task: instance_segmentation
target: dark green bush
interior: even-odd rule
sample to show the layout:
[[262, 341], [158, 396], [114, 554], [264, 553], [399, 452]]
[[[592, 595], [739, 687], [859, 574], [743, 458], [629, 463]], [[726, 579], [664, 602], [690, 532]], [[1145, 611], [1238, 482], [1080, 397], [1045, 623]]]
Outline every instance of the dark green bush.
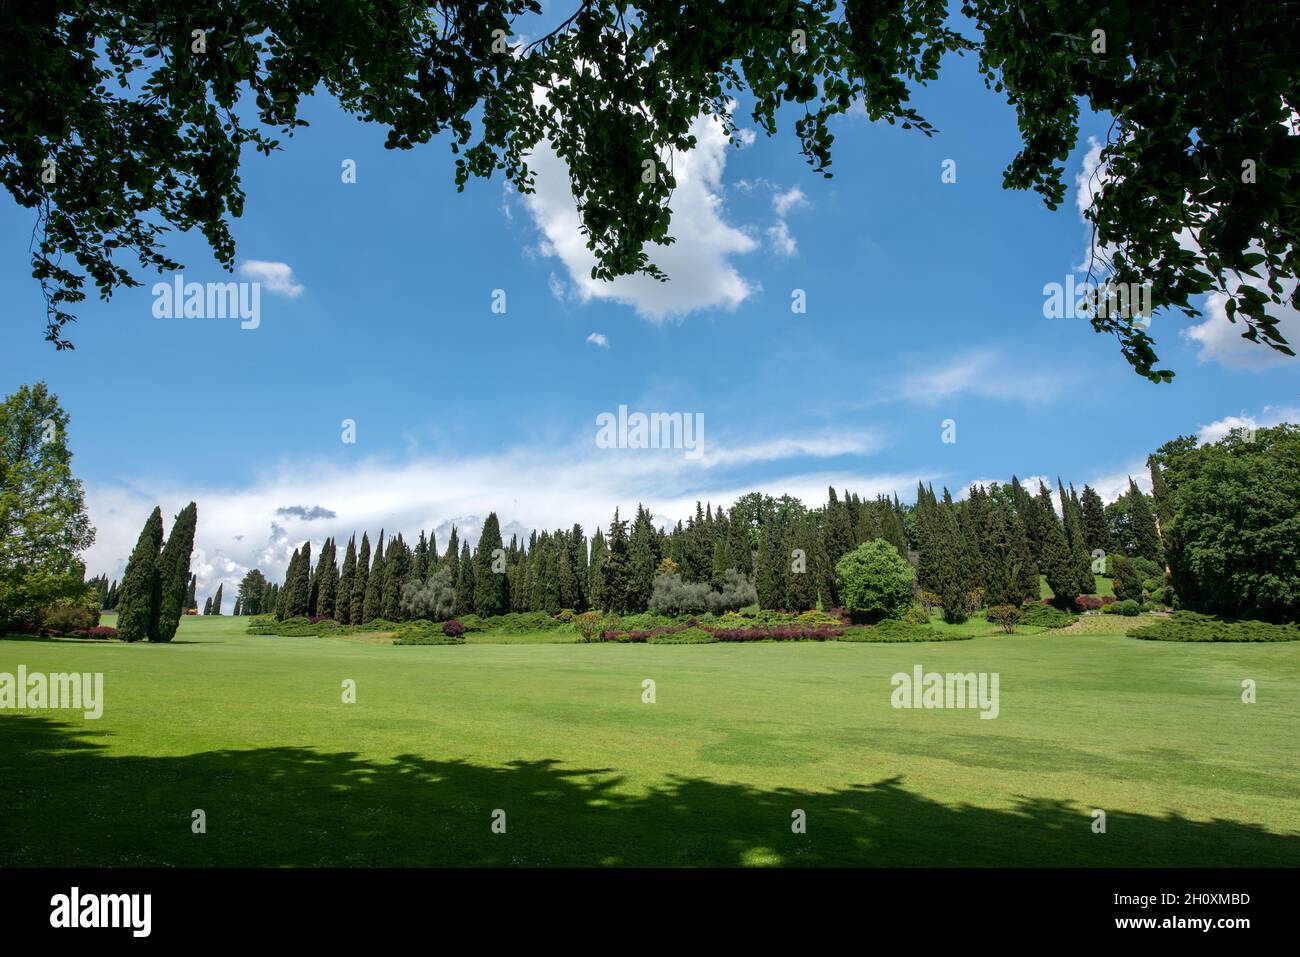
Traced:
[[1231, 620], [1185, 611], [1177, 611], [1167, 619], [1137, 628], [1129, 633], [1131, 637], [1147, 640], [1194, 642], [1271, 642], [1300, 640], [1300, 624], [1273, 624], [1252, 620]]
[[1053, 629], [1063, 627], [1073, 621], [1073, 617], [1068, 613], [1042, 602], [1033, 602], [1022, 606], [1021, 611], [1022, 615], [1019, 625], [1026, 626]]
[[691, 627], [684, 630], [651, 635], [646, 641], [651, 644], [680, 644], [715, 643], [718, 639], [708, 632], [700, 628]]
[[1013, 633], [1017, 625], [1021, 622], [1023, 615], [1020, 609], [1014, 606], [1005, 604], [990, 607], [986, 614], [987, 620], [998, 625], [1007, 633]]
[[893, 619], [886, 619], [875, 625], [848, 627], [838, 640], [852, 642], [911, 642], [968, 640], [973, 636], [942, 632], [927, 626], [920, 626]]
[[443, 625], [425, 620], [417, 620], [402, 624], [394, 634], [394, 643], [398, 645], [457, 645], [464, 644], [464, 637], [453, 637], [444, 633]]

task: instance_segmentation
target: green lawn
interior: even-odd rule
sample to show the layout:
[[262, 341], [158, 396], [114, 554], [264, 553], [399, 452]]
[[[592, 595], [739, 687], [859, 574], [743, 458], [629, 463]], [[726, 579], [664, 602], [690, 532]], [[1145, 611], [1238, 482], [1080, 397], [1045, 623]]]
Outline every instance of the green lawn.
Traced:
[[[1300, 645], [1184, 645], [1089, 633], [991, 636], [935, 644], [771, 643], [682, 646], [526, 643], [401, 648], [352, 639], [247, 637], [241, 619], [186, 619], [172, 645], [13, 639], [0, 641], [0, 671], [104, 671], [106, 710], [98, 722], [68, 711], [0, 711], [0, 772], [4, 805], [0, 866], [49, 865], [1100, 865], [1300, 865]], [[986, 721], [973, 710], [894, 710], [889, 676], [918, 664], [928, 671], [999, 672], [1000, 716]], [[206, 810], [208, 833], [191, 834], [191, 810]], [[1239, 701], [1244, 678], [1257, 681], [1258, 704]], [[1107, 834], [1091, 833], [1093, 808], [1107, 811]], [[356, 680], [357, 704], [340, 702], [343, 679]], [[790, 832], [794, 810], [807, 812], [807, 834]], [[507, 834], [491, 833], [494, 808], [507, 814]], [[657, 703], [640, 700], [645, 677], [657, 682]]]

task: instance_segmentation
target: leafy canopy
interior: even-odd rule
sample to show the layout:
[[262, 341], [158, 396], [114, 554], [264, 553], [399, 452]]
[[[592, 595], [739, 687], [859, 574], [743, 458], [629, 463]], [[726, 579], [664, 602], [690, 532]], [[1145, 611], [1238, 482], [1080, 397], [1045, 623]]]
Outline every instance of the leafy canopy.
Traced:
[[[11, 8], [0, 41], [0, 179], [18, 203], [37, 212], [33, 267], [47, 300], [47, 340], [67, 349], [71, 305], [84, 300], [87, 274], [102, 297], [141, 282], [116, 254], [158, 271], [180, 269], [161, 246], [166, 231], [198, 229], [227, 269], [236, 257], [228, 220], [245, 209], [239, 173], [244, 147], [268, 154], [300, 125], [301, 99], [323, 88], [349, 113], [387, 127], [387, 147], [407, 150], [445, 133], [456, 158], [456, 185], [501, 172], [523, 193], [533, 190], [528, 155], [545, 139], [567, 163], [597, 279], [642, 272], [664, 280], [646, 246], [671, 242], [672, 155], [693, 147], [692, 122], [705, 113], [733, 131], [739, 102], [767, 135], [777, 132], [780, 107], [791, 107], [800, 150], [814, 171], [830, 176], [833, 117], [851, 110], [931, 136], [936, 129], [909, 104], [911, 88], [937, 79], [945, 53], [974, 53], [986, 83], [1005, 95], [1016, 114], [1024, 145], [1003, 174], [1006, 188], [1035, 190], [1054, 209], [1065, 197], [1064, 159], [1076, 144], [1082, 103], [1115, 120], [1100, 158], [1106, 173], [1089, 212], [1107, 273], [1119, 282], [1152, 282], [1154, 303], [1195, 314], [1191, 298], [1218, 290], [1245, 337], [1291, 354], [1267, 307], [1300, 298], [1281, 281], [1300, 272], [1300, 138], [1295, 133], [1295, 81], [1300, 55], [1293, 5], [1280, 0], [1123, 1], [1102, 7], [1049, 0], [963, 0], [959, 8], [945, 0], [709, 0], [698, 2], [571, 0], [576, 9], [557, 25], [536, 0], [487, 0], [471, 5], [378, 0], [283, 3], [272, 0], [54, 0]], [[1167, 380], [1141, 319], [1093, 315], [1093, 328], [1116, 336], [1129, 363], [1152, 380]], [[515, 33], [539, 39], [511, 45]]]

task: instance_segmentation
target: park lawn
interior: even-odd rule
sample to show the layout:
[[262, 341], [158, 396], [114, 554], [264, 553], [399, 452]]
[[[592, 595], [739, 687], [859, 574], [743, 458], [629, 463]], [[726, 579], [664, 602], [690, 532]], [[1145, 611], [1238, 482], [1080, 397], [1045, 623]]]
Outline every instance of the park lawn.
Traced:
[[[1115, 597], [1113, 579], [1099, 575], [1094, 575], [1094, 594], [1101, 597]], [[1054, 597], [1054, 593], [1048, 584], [1045, 575], [1040, 575], [1040, 598], [1044, 600], [1050, 600]]]
[[[5, 805], [0, 866], [465, 865], [880, 865], [1294, 866], [1300, 863], [1300, 645], [1177, 644], [1091, 634], [1004, 635], [930, 644], [811, 642], [682, 646], [528, 643], [396, 648], [342, 638], [247, 637], [239, 618], [186, 618], [172, 645], [13, 639], [0, 641], [0, 671], [103, 671], [106, 705], [99, 721], [68, 711], [0, 711], [0, 777]], [[1000, 715], [983, 721], [978, 711], [892, 709], [890, 676], [919, 664], [927, 671], [998, 672]], [[1246, 677], [1257, 682], [1258, 704], [1239, 700]], [[191, 833], [193, 810], [206, 812], [207, 833]], [[1093, 833], [1093, 808], [1106, 811], [1106, 834]], [[642, 681], [655, 680], [656, 703], [642, 703]], [[346, 679], [356, 681], [356, 704], [340, 700]], [[807, 833], [791, 833], [794, 812], [806, 813]], [[497, 809], [506, 812], [506, 834], [490, 828]]]

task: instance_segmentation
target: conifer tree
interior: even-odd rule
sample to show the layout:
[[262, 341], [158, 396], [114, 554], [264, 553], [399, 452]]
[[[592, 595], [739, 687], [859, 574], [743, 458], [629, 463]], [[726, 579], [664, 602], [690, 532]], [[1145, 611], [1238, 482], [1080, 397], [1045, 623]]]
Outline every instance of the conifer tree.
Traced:
[[590, 558], [588, 572], [587, 600], [589, 607], [596, 609], [606, 609], [603, 565], [607, 556], [607, 546], [602, 529], [597, 527], [592, 537]]
[[767, 523], [760, 529], [758, 550], [756, 555], [755, 584], [761, 609], [778, 610], [785, 606], [786, 589], [782, 569], [785, 560], [780, 546], [773, 541], [775, 529], [771, 523]]
[[1103, 502], [1098, 494], [1089, 486], [1085, 485], [1080, 497], [1083, 519], [1085, 540], [1087, 549], [1090, 555], [1095, 549], [1100, 549], [1108, 554], [1115, 550], [1105, 517]]
[[381, 617], [386, 559], [383, 540], [384, 534], [381, 529], [374, 552], [365, 591], [362, 622], [368, 622]]
[[286, 592], [286, 618], [306, 617], [309, 613], [312, 568], [311, 555], [311, 544], [309, 539], [300, 549], [298, 561], [294, 568], [292, 578], [286, 578], [285, 588]]
[[[626, 613], [629, 608], [628, 600], [631, 576], [627, 522], [619, 518], [619, 511], [617, 507], [607, 535], [607, 549], [602, 568], [604, 599], [604, 610], [620, 615]], [[700, 524], [702, 528], [704, 517], [700, 514]]]
[[349, 619], [351, 624], [358, 625], [364, 621], [364, 601], [368, 585], [370, 554], [370, 547], [368, 533], [364, 532], [357, 557], [351, 592], [351, 599], [349, 607]]
[[1080, 593], [1078, 571], [1066, 534], [1064, 525], [1056, 514], [1047, 488], [1040, 484], [1040, 491], [1037, 497], [1037, 524], [1043, 537], [1041, 569], [1054, 596], [1053, 601], [1062, 610], [1074, 609], [1076, 599]]
[[236, 617], [240, 616], [242, 614], [241, 605], [241, 600], [238, 594], [236, 600], [232, 614]]
[[222, 614], [221, 610], [223, 599], [223, 584], [219, 582], [217, 590], [213, 598], [212, 609], [212, 614], [218, 616]]
[[198, 607], [197, 596], [197, 574], [192, 574], [190, 579], [187, 597], [185, 607], [195, 609], [197, 612]]
[[381, 594], [380, 617], [389, 620], [400, 620], [402, 616], [400, 602], [402, 589], [409, 577], [411, 561], [410, 551], [400, 534], [391, 542], [385, 558], [385, 575]]
[[1128, 494], [1128, 517], [1130, 533], [1133, 544], [1132, 554], [1127, 557], [1141, 557], [1163, 564], [1163, 557], [1154, 513], [1146, 495], [1141, 491], [1130, 476]]
[[128, 561], [122, 583], [119, 601], [118, 634], [123, 641], [153, 640], [156, 636], [161, 594], [159, 559], [163, 535], [161, 509], [156, 507], [147, 520]]
[[284, 620], [288, 615], [289, 584], [295, 580], [297, 569], [300, 559], [300, 551], [295, 549], [287, 565], [285, 573], [285, 587], [276, 590], [275, 607], [276, 620]]
[[575, 597], [573, 607], [575, 611], [581, 612], [588, 607], [587, 597], [588, 569], [588, 554], [586, 536], [581, 525], [575, 523], [569, 533], [568, 539], [569, 561], [574, 580]]
[[1081, 504], [1071, 485], [1067, 493], [1058, 476], [1058, 493], [1062, 506], [1063, 522], [1073, 565], [1076, 571], [1076, 585], [1079, 594], [1093, 594], [1096, 590], [1095, 579], [1091, 570], [1091, 557], [1087, 548]]
[[[203, 612], [204, 616], [208, 616], [212, 614], [212, 597], [208, 596], [205, 602], [204, 610]], [[119, 633], [120, 635], [120, 628]]]
[[351, 620], [351, 597], [356, 565], [356, 557], [355, 534], [349, 538], [336, 593], [336, 600], [335, 617], [341, 624], [348, 624]]
[[807, 557], [815, 538], [811, 531], [812, 520], [810, 516], [788, 522], [780, 560], [785, 600], [782, 606], [793, 613], [807, 611], [816, 607], [817, 591], [813, 568]]
[[183, 609], [190, 577], [190, 561], [195, 537], [197, 518], [197, 505], [191, 501], [176, 517], [159, 559], [160, 599], [157, 633], [153, 640], [166, 643], [172, 640], [177, 630]]
[[455, 592], [455, 603], [457, 616], [472, 614], [475, 612], [474, 600], [475, 596], [475, 567], [469, 551], [468, 543], [462, 543], [461, 552], [456, 563], [457, 578]]
[[[638, 504], [636, 515], [632, 525], [628, 545], [628, 568], [627, 611], [639, 612], [647, 609], [654, 581], [654, 572], [659, 560], [655, 550], [655, 537], [650, 511]], [[712, 555], [710, 550], [710, 574], [712, 570]]]
[[502, 542], [498, 518], [495, 512], [490, 512], [484, 524], [476, 552], [474, 575], [475, 580], [474, 607], [477, 614], [483, 617], [499, 615], [506, 613], [508, 591], [504, 565]]
[[316, 615], [328, 618], [336, 618], [339, 578], [339, 572], [336, 563], [336, 546], [333, 537], [326, 539], [318, 563], [318, 577], [319, 583], [317, 595]]

